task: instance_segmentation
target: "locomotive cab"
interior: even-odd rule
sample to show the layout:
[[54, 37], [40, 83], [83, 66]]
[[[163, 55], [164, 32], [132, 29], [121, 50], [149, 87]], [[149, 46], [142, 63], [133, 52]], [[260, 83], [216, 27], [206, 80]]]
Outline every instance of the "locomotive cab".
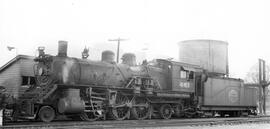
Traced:
[[195, 80], [196, 82], [195, 75], [196, 73], [201, 71], [200, 67], [195, 65], [192, 65], [180, 62], [171, 61], [163, 59], [157, 59], [155, 63], [155, 66], [161, 68], [162, 70], [163, 75], [165, 76], [166, 80], [159, 80], [160, 82], [160, 84], [164, 84], [165, 85], [161, 85], [162, 89], [170, 91], [177, 91], [193, 93], [195, 92]]

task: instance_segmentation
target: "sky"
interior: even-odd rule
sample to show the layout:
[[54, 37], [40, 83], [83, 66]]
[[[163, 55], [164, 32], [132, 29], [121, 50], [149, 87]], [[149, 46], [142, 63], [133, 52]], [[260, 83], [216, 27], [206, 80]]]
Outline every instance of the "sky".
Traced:
[[[0, 65], [4, 64], [9, 60], [19, 54], [30, 55], [37, 56], [37, 46], [44, 46], [47, 53], [54, 55], [57, 53], [57, 44], [58, 40], [65, 40], [69, 42], [68, 51], [68, 56], [81, 58], [81, 52], [85, 46], [90, 48], [90, 59], [98, 60], [96, 53], [100, 53], [103, 49], [110, 49], [115, 51], [117, 43], [108, 41], [108, 39], [112, 39], [120, 37], [128, 40], [121, 42], [121, 54], [125, 52], [130, 52], [139, 53], [148, 59], [162, 57], [171, 57], [178, 60], [178, 47], [177, 43], [184, 40], [199, 39], [212, 39], [225, 41], [229, 43], [229, 69], [231, 77], [244, 78], [251, 67], [261, 58], [270, 62], [270, 53], [269, 49], [270, 37], [270, 0], [22, 0], [0, 0]], [[11, 46], [16, 47], [16, 50], [8, 51], [6, 46]]]

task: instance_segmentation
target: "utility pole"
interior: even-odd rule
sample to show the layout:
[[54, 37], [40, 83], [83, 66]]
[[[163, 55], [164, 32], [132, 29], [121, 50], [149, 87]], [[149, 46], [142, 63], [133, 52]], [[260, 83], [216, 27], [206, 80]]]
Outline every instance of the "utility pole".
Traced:
[[[266, 81], [266, 74], [265, 65], [265, 61], [261, 59], [259, 59], [259, 83], [263, 93], [263, 95], [259, 97], [262, 97], [263, 105], [262, 103], [263, 107], [263, 114], [266, 115], [266, 94], [265, 89], [268, 85]], [[260, 91], [261, 93], [261, 90]]]
[[121, 39], [120, 37], [116, 39], [110, 39], [107, 41], [117, 41], [118, 42], [117, 49], [117, 63], [119, 63], [119, 51], [120, 45], [120, 41], [124, 41], [128, 39]]

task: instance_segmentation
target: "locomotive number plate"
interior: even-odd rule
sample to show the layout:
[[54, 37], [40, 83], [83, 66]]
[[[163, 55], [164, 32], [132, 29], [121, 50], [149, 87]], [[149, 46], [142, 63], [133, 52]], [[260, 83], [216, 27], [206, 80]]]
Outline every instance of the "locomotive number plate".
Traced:
[[190, 83], [188, 82], [180, 82], [179, 86], [182, 88], [190, 88]]

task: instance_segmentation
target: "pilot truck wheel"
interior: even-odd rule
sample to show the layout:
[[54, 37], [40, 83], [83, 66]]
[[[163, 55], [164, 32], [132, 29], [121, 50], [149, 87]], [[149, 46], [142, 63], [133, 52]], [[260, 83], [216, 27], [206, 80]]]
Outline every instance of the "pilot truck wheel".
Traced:
[[48, 106], [42, 106], [39, 111], [38, 115], [41, 121], [46, 122], [51, 122], [55, 117], [55, 111], [52, 107]]

